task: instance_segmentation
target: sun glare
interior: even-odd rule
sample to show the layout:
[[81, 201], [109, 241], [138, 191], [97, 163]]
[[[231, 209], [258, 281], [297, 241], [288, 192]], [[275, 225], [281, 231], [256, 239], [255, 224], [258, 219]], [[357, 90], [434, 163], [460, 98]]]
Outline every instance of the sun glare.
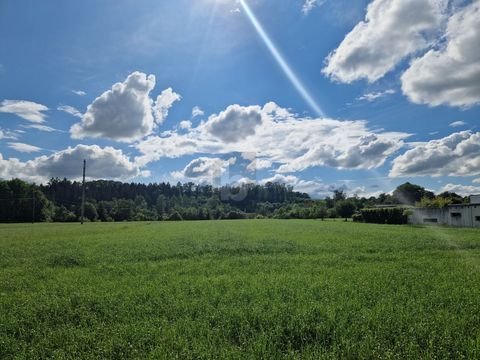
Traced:
[[246, 0], [239, 0], [238, 2], [258, 34], [282, 70], [295, 88], [309, 106], [315, 111], [316, 115], [323, 118], [326, 115], [319, 105], [314, 99], [283, 56], [273, 42], [251, 9]]

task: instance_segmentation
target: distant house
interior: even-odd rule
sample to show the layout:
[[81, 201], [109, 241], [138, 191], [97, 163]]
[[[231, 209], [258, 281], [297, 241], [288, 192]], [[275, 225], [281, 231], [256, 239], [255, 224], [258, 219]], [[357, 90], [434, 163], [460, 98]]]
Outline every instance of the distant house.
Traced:
[[409, 218], [409, 224], [432, 224], [453, 226], [460, 227], [467, 227], [480, 228], [480, 195], [471, 195], [469, 204], [456, 204], [443, 208], [412, 208]]

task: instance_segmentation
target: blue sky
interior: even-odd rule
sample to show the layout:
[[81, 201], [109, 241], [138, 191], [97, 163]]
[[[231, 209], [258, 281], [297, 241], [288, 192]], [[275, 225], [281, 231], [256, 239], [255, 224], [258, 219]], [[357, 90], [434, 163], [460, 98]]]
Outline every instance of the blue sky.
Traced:
[[[479, 1], [413, 0], [334, 1], [330, 0], [225, 0], [129, 1], [125, 0], [47, 1], [0, 1], [0, 178], [18, 177], [41, 183], [53, 176], [79, 178], [82, 158], [88, 159], [89, 177], [146, 182], [160, 181], [229, 182], [280, 180], [320, 198], [338, 187], [363, 196], [389, 191], [407, 180], [436, 191], [453, 190], [464, 194], [480, 192], [480, 18]], [[319, 114], [290, 79], [254, 25], [255, 17], [303, 88], [324, 114]]]

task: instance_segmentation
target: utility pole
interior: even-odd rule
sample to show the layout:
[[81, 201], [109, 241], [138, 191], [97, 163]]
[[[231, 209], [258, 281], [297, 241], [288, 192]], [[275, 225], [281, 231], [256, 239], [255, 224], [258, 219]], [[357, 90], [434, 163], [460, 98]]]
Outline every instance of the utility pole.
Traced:
[[82, 193], [81, 212], [81, 223], [83, 226], [84, 220], [84, 215], [85, 197], [85, 180], [86, 164], [86, 160], [84, 160], [83, 163], [83, 174], [82, 189]]
[[35, 223], [35, 190], [32, 186], [32, 224]]

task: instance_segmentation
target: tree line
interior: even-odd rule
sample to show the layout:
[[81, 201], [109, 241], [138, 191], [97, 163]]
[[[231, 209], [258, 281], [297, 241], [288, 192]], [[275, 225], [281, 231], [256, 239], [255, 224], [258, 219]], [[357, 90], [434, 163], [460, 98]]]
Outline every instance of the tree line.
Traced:
[[[306, 219], [349, 218], [360, 210], [381, 205], [418, 205], [430, 207], [441, 207], [449, 204], [466, 202], [467, 199], [453, 193], [434, 194], [417, 185], [407, 183], [400, 186], [391, 194], [381, 194], [376, 197], [347, 196], [343, 190], [334, 190], [331, 196], [321, 200], [314, 200], [307, 194], [294, 191], [293, 187], [283, 184], [269, 182], [264, 185], [246, 184], [239, 186], [225, 186], [216, 188], [211, 185], [157, 183], [146, 184], [99, 180], [86, 182], [86, 199], [84, 209], [85, 221], [163, 221], [236, 219], [257, 218]], [[65, 179], [52, 178], [46, 185], [30, 184], [19, 179], [7, 180], [0, 180], [0, 223], [24, 222], [79, 222], [81, 208], [82, 184], [78, 182]]]

